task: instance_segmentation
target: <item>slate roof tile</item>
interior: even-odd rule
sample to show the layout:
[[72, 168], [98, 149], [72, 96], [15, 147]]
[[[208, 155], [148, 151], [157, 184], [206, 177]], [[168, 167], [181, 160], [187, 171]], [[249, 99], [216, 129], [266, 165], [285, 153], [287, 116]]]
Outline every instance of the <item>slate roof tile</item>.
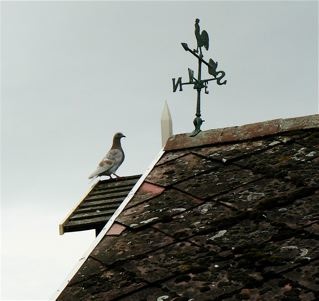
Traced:
[[199, 244], [205, 247], [213, 246], [214, 251], [219, 253], [221, 251], [229, 250], [233, 251], [239, 248], [244, 248], [248, 246], [256, 246], [264, 243], [270, 240], [274, 235], [278, 234], [279, 229], [272, 225], [268, 222], [264, 220], [258, 220], [244, 219], [244, 220], [228, 228], [212, 232], [204, 235], [197, 235], [190, 239], [193, 243]]
[[108, 269], [92, 276], [79, 283], [72, 285], [72, 290], [71, 287], [66, 288], [66, 294], [61, 296], [60, 300], [67, 301], [75, 301], [98, 300], [100, 301], [105, 300], [111, 300], [117, 297], [125, 295], [147, 285], [146, 283], [135, 277], [131, 274], [126, 272], [118, 266], [117, 268], [113, 269]]
[[318, 153], [319, 149], [319, 133], [317, 132], [310, 132], [310, 134], [305, 137], [304, 136], [302, 140], [299, 140], [299, 143], [312, 149], [315, 149]]
[[308, 232], [316, 235], [319, 236], [319, 223], [318, 221], [305, 228], [303, 229]]
[[287, 206], [264, 211], [264, 214], [267, 219], [272, 222], [283, 223], [288, 227], [295, 229], [305, 228], [306, 231], [308, 226], [310, 226], [314, 224], [318, 224], [319, 220], [319, 189], [317, 192], [307, 197], [301, 198], [290, 204], [287, 204]]
[[177, 135], [169, 139], [164, 154], [145, 177], [141, 185], [115, 220], [113, 227], [106, 228], [99, 242], [78, 272], [60, 295], [57, 300], [188, 301], [214, 300], [218, 301], [251, 300], [293, 300], [306, 301], [319, 300], [318, 272], [319, 266], [319, 176], [319, 115], [298, 118], [282, 119], [249, 125], [208, 131], [191, 138], [188, 134]]
[[146, 181], [163, 186], [168, 186], [202, 173], [212, 169], [215, 169], [221, 166], [221, 163], [212, 161], [206, 158], [204, 158], [195, 154], [190, 153], [186, 155], [178, 158], [172, 161], [168, 161], [166, 164], [155, 166], [151, 172], [146, 179]]
[[161, 194], [165, 189], [164, 188], [157, 185], [152, 184], [145, 181], [139, 188], [137, 192], [135, 193], [134, 197], [129, 203], [126, 208], [128, 208], [132, 207], [136, 205], [144, 202], [151, 199], [156, 196]]
[[88, 257], [86, 264], [81, 266], [76, 275], [72, 279], [69, 283], [71, 286], [76, 285], [97, 275], [99, 275], [108, 269], [102, 263], [95, 259], [91, 257]]
[[284, 178], [293, 182], [300, 186], [304, 186], [308, 187], [319, 188], [318, 174], [319, 166], [319, 159], [315, 157], [315, 159], [307, 161], [302, 164], [296, 164], [289, 169], [283, 169], [281, 172], [281, 176], [285, 177]]
[[168, 152], [164, 153], [163, 155], [156, 164], [156, 166], [158, 166], [181, 157], [189, 153], [189, 150], [178, 150], [180, 151], [176, 151]]
[[244, 281], [247, 277], [247, 269], [234, 269], [226, 262], [221, 262], [207, 261], [206, 265], [207, 267], [206, 271], [193, 271], [187, 274], [177, 276], [163, 283], [163, 287], [167, 287], [170, 292], [175, 292], [180, 296], [185, 297], [189, 299], [193, 298], [195, 300], [221, 300], [223, 296], [228, 296], [238, 291], [244, 287]]
[[298, 190], [298, 187], [294, 184], [290, 182], [278, 179], [272, 178], [261, 178], [259, 180], [245, 184], [229, 192], [216, 197], [213, 199], [219, 202], [237, 209], [241, 211], [253, 211], [263, 206], [265, 202], [272, 203], [268, 206], [274, 205], [279, 199], [283, 200], [290, 195], [291, 195]]
[[214, 196], [223, 192], [227, 192], [244, 184], [260, 179], [262, 177], [257, 173], [255, 173], [250, 170], [242, 168], [232, 165], [226, 165], [228, 166], [221, 167], [199, 175], [195, 178], [190, 178], [173, 186], [192, 195], [199, 198], [204, 199], [208, 199]]
[[302, 162], [306, 162], [319, 155], [319, 152], [313, 150], [296, 143], [294, 143], [288, 146], [281, 144], [269, 149], [264, 151], [261, 157], [259, 154], [255, 154], [240, 160], [236, 163], [240, 166], [244, 167], [249, 168], [258, 172], [271, 173], [275, 173], [275, 175], [281, 170], [297, 164]]
[[116, 262], [130, 259], [142, 254], [146, 253], [172, 243], [174, 240], [170, 237], [152, 228], [147, 228], [136, 233], [128, 229], [122, 233], [122, 235], [117, 237], [115, 236], [105, 236], [100, 243], [100, 247], [95, 249], [91, 254], [92, 257], [102, 262], [107, 266], [113, 265]]
[[318, 279], [319, 271], [319, 260], [315, 260], [308, 264], [300, 267], [294, 270], [288, 272], [284, 274], [284, 277], [288, 279], [298, 283], [301, 286], [313, 290], [311, 291], [319, 292], [319, 277]]
[[125, 296], [122, 298], [116, 299], [119, 301], [123, 300], [128, 301], [133, 301], [137, 300], [142, 301], [151, 301], [156, 300], [163, 301], [167, 300], [167, 298], [173, 297], [173, 295], [158, 287], [154, 286], [148, 286], [129, 295], [130, 296]]
[[149, 252], [146, 256], [133, 260], [131, 260], [124, 265], [124, 269], [128, 271], [132, 272], [142, 279], [150, 283], [157, 282], [160, 280], [166, 279], [174, 275], [185, 271], [191, 268], [191, 263], [199, 257], [203, 256], [203, 253], [207, 253], [199, 248], [198, 246], [194, 245], [189, 242], [177, 242], [165, 247], [165, 250], [159, 249], [153, 252]]
[[214, 146], [210, 146], [198, 148], [194, 149], [192, 152], [200, 154], [209, 158], [216, 159], [225, 162], [243, 157], [248, 155], [271, 147], [280, 143], [279, 138], [278, 140], [273, 137], [269, 138], [250, 141], [246, 141], [234, 144], [233, 143], [229, 144], [225, 144]]
[[[280, 274], [287, 271], [302, 265], [307, 264], [312, 260], [319, 258], [319, 246], [317, 238], [302, 238], [302, 233], [300, 236], [292, 237], [282, 240], [273, 242], [264, 246], [265, 247], [258, 250], [254, 256], [253, 252], [248, 255], [255, 259], [255, 264], [263, 267], [264, 273], [273, 273]], [[293, 232], [290, 232], [290, 236], [294, 236]]]
[[177, 214], [195, 206], [202, 203], [202, 201], [182, 192], [172, 188], [173, 189], [168, 189], [160, 195], [153, 198], [146, 202], [124, 210], [120, 218], [116, 219], [121, 223], [133, 228], [137, 228], [142, 227], [148, 224], [165, 220], [169, 219], [173, 216]]
[[196, 234], [203, 233], [212, 229], [222, 229], [226, 226], [235, 222], [240, 216], [239, 212], [223, 205], [213, 202], [205, 202], [205, 203], [190, 210], [188, 210], [173, 217], [171, 221], [166, 222], [158, 223], [153, 226], [163, 232], [172, 236], [176, 239], [182, 239], [190, 237]]
[[126, 228], [125, 226], [120, 224], [116, 222], [114, 222], [110, 228], [106, 235], [111, 236], [119, 236]]
[[250, 286], [242, 289], [236, 294], [231, 297], [223, 299], [223, 301], [251, 300], [271, 300], [284, 301], [291, 300], [312, 301], [317, 300], [315, 296], [312, 292], [289, 281], [281, 278], [276, 278], [265, 282], [260, 286]]

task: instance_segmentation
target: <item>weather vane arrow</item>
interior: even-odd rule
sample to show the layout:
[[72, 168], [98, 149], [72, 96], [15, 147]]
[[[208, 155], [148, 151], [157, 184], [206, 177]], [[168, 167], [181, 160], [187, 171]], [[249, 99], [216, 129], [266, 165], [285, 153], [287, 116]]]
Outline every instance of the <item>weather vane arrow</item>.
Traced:
[[[203, 59], [202, 48], [203, 46], [207, 51], [209, 48], [209, 38], [208, 33], [204, 30], [200, 33], [199, 19], [195, 19], [195, 34], [197, 42], [197, 49], [192, 50], [188, 47], [187, 43], [181, 43], [181, 44], [185, 51], [188, 51], [194, 55], [198, 60], [198, 73], [196, 79], [194, 75], [194, 71], [188, 68], [189, 80], [188, 82], [182, 82], [182, 77], [174, 78], [172, 79], [173, 83], [173, 92], [177, 92], [178, 87], [181, 92], [184, 85], [193, 85], [193, 88], [197, 90], [197, 95], [196, 116], [193, 122], [196, 129], [191, 133], [191, 136], [196, 136], [201, 130], [201, 126], [204, 121], [201, 118], [200, 102], [201, 98], [201, 91], [204, 87], [206, 95], [209, 93], [208, 88], [208, 82], [215, 80], [218, 85], [225, 85], [227, 82], [227, 80], [223, 80], [225, 73], [224, 71], [217, 71], [218, 64], [219, 63], [210, 58], [208, 62]], [[207, 79], [202, 79], [202, 64], [206, 65], [208, 69], [207, 70], [212, 77]]]

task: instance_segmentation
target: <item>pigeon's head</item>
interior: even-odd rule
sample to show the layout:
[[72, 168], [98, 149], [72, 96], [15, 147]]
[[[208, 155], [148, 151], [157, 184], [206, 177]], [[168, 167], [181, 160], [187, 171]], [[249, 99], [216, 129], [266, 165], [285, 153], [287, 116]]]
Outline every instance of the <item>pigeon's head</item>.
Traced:
[[120, 140], [121, 138], [126, 137], [125, 135], [120, 132], [119, 132], [114, 135], [114, 139], [116, 139]]

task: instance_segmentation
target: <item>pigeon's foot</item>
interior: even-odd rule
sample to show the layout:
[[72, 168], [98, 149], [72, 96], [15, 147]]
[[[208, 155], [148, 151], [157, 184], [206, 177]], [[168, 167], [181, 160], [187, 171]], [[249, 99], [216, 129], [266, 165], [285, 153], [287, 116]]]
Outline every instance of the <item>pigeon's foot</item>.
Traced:
[[114, 174], [116, 178], [114, 179], [120, 179], [123, 178], [119, 176], [114, 173], [112, 174]]

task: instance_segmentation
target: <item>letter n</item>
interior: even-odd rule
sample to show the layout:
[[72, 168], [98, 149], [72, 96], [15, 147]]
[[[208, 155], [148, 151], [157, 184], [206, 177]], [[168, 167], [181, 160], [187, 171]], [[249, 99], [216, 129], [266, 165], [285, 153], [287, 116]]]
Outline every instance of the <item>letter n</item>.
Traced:
[[182, 91], [182, 77], [179, 77], [177, 80], [177, 82], [175, 78], [171, 79], [173, 80], [173, 92], [177, 92], [176, 91], [179, 85], [179, 91]]

